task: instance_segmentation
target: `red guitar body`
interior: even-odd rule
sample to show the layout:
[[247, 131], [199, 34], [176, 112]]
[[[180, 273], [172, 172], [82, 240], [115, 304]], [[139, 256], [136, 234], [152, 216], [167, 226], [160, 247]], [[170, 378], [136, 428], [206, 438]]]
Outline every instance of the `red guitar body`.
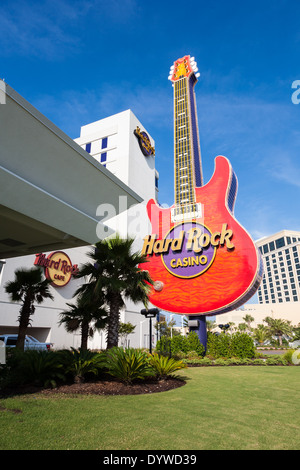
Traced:
[[[192, 315], [213, 315], [232, 310], [242, 305], [254, 294], [258, 287], [262, 276], [262, 267], [259, 253], [247, 231], [235, 219], [233, 210], [237, 188], [237, 180], [229, 161], [225, 157], [219, 156], [215, 158], [215, 170], [211, 179], [206, 185], [195, 188], [195, 201], [201, 204], [202, 210], [202, 217], [189, 222], [205, 229], [211, 238], [210, 247], [205, 247], [202, 252], [185, 251], [180, 261], [170, 260], [174, 268], [166, 269], [166, 256], [173, 256], [170, 246], [163, 253], [158, 250], [148, 255], [148, 262], [139, 266], [143, 269], [149, 271], [151, 277], [155, 283], [152, 288], [149, 301], [159, 308], [176, 313]], [[178, 225], [180, 229], [184, 229], [183, 223], [172, 222], [171, 211], [174, 207], [165, 209], [159, 206], [152, 198], [147, 205], [147, 211], [152, 227], [152, 236], [156, 240], [166, 240]], [[207, 262], [202, 271], [195, 274], [188, 264], [197, 260], [203, 262], [206, 257], [196, 255], [203, 255], [208, 248], [213, 250], [211, 257], [207, 254]], [[178, 249], [175, 255], [180, 256]]]

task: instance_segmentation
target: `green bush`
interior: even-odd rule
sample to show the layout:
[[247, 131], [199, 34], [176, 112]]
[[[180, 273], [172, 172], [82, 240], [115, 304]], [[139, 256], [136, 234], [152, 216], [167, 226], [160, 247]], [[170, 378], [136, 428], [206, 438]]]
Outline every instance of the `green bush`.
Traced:
[[294, 350], [296, 349], [292, 349], [287, 351], [284, 353], [283, 358], [288, 364], [294, 364], [292, 356], [297, 351], [299, 353], [298, 356], [299, 360], [300, 358], [300, 349]]
[[80, 348], [77, 350], [71, 347], [71, 350], [61, 350], [56, 353], [60, 363], [64, 366], [65, 374], [71, 376], [76, 383], [83, 382], [87, 377], [91, 375], [95, 376], [98, 375], [99, 371], [104, 368], [104, 357], [103, 353], [94, 352], [89, 350], [83, 350]]
[[177, 335], [171, 338], [163, 336], [157, 343], [156, 347], [156, 351], [162, 354], [169, 354], [174, 356], [191, 353], [195, 354], [195, 353], [199, 356], [203, 356], [205, 351], [203, 346], [200, 342], [198, 336], [195, 332], [190, 332], [187, 336]]
[[169, 376], [172, 376], [175, 371], [188, 367], [181, 361], [154, 353], [149, 359], [150, 366], [151, 366], [155, 374], [158, 379], [163, 379]]
[[6, 370], [6, 386], [23, 385], [49, 386], [55, 387], [58, 381], [65, 381], [65, 375], [63, 366], [60, 362], [56, 353], [51, 351], [46, 351], [28, 350], [23, 352], [16, 349], [10, 353], [7, 359]]
[[230, 347], [230, 353], [231, 357], [234, 356], [240, 358], [251, 358], [255, 357], [255, 348], [253, 340], [247, 333], [239, 332], [237, 332], [231, 336]]
[[230, 335], [223, 333], [222, 333], [218, 336], [208, 332], [207, 337], [207, 355], [211, 356], [214, 358], [229, 357], [231, 356], [230, 349], [230, 339], [231, 339]]
[[255, 348], [254, 343], [251, 337], [247, 333], [238, 332], [232, 335], [222, 333], [218, 336], [208, 332], [207, 349], [207, 354], [212, 357], [216, 359], [221, 358], [229, 358], [233, 357], [242, 359], [255, 357]]
[[120, 347], [114, 347], [104, 353], [105, 358], [104, 360], [104, 364], [109, 374], [127, 384], [130, 384], [137, 380], [141, 380], [154, 375], [153, 369], [150, 365], [148, 356], [146, 352], [132, 348], [124, 349]]

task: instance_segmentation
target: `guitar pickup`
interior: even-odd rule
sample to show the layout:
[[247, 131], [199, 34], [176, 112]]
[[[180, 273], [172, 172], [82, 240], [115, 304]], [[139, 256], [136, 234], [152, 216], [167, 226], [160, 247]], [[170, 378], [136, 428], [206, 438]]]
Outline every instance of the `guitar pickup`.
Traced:
[[201, 203], [195, 203], [193, 204], [183, 205], [181, 206], [177, 206], [171, 209], [171, 220], [174, 224], [175, 223], [188, 220], [202, 218], [202, 207]]

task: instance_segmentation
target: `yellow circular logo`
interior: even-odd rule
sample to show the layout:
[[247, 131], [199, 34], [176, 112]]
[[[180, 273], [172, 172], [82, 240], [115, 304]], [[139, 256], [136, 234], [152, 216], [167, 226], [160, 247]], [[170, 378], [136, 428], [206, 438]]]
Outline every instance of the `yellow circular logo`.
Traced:
[[43, 266], [46, 278], [51, 281], [51, 284], [56, 287], [62, 287], [66, 285], [70, 280], [72, 276], [78, 272], [78, 265], [73, 265], [68, 255], [61, 251], [55, 251], [57, 252], [52, 252], [46, 259], [46, 255], [41, 253], [36, 255], [35, 265]]

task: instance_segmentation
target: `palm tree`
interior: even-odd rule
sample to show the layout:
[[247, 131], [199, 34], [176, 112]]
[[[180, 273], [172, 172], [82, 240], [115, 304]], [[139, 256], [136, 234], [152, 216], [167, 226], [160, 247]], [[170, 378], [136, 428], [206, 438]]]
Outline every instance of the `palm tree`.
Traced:
[[292, 333], [292, 329], [291, 322], [286, 320], [279, 319], [275, 319], [271, 317], [267, 317], [262, 321], [266, 322], [269, 328], [270, 334], [278, 337], [279, 341], [279, 345], [282, 346], [282, 336], [285, 335], [291, 335]]
[[269, 330], [265, 325], [259, 324], [258, 324], [256, 328], [254, 330], [254, 339], [261, 345], [263, 345], [266, 340], [270, 338], [270, 334]]
[[14, 302], [21, 302], [22, 304], [19, 317], [18, 316], [19, 326], [18, 337], [16, 347], [21, 350], [24, 350], [24, 345], [27, 328], [30, 321], [30, 317], [34, 314], [35, 310], [34, 303], [40, 304], [47, 298], [54, 299], [50, 291], [49, 286], [50, 281], [42, 278], [42, 272], [40, 268], [35, 267], [28, 269], [17, 269], [15, 272], [15, 279], [6, 283], [5, 290], [10, 296], [11, 300]]
[[113, 236], [115, 237], [102, 240], [95, 245], [95, 249], [88, 254], [92, 261], [84, 265], [80, 268], [79, 273], [76, 277], [80, 278], [84, 277], [88, 279], [88, 282], [80, 286], [75, 295], [80, 294], [83, 301], [89, 303], [102, 304], [103, 300], [109, 311], [107, 334], [107, 348], [109, 349], [118, 345], [120, 309], [125, 305], [123, 299], [129, 299], [135, 303], [142, 302], [147, 308], [150, 285], [153, 283], [147, 271], [139, 269], [138, 265], [147, 261], [147, 257], [139, 252], [132, 253], [133, 238], [123, 239], [118, 235]]
[[83, 304], [79, 297], [76, 304], [66, 303], [69, 309], [60, 313], [61, 318], [59, 322], [60, 325], [64, 324], [67, 332], [74, 332], [81, 328], [81, 350], [88, 350], [88, 337], [93, 335], [95, 330], [103, 329], [106, 325], [107, 319], [107, 312], [101, 305], [100, 307], [96, 304], [92, 304], [88, 305], [87, 303]]
[[251, 331], [251, 322], [255, 321], [254, 320], [254, 316], [253, 318], [250, 314], [246, 314], [243, 318], [243, 319], [247, 324], [248, 330], [250, 334]]

